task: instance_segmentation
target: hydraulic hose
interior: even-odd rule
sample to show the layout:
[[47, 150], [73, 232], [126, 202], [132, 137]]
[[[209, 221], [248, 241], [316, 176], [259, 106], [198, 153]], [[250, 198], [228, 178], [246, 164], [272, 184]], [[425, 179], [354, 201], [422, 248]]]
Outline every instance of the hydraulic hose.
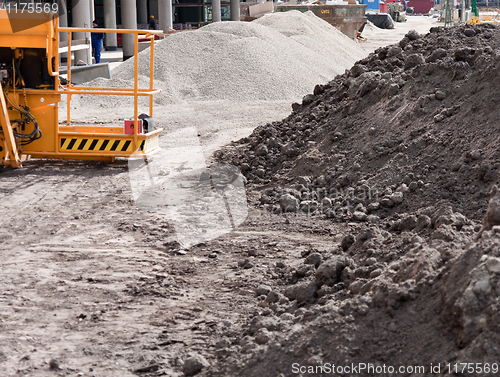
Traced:
[[13, 133], [16, 138], [23, 139], [29, 139], [27, 140], [21, 141], [21, 145], [26, 145], [40, 138], [42, 135], [37, 122], [34, 116], [30, 112], [18, 105], [13, 102], [7, 95], [6, 91], [3, 89], [4, 96], [12, 107], [21, 114], [25, 116], [27, 120], [33, 122], [34, 126], [33, 131], [27, 134], [22, 133], [14, 131]]

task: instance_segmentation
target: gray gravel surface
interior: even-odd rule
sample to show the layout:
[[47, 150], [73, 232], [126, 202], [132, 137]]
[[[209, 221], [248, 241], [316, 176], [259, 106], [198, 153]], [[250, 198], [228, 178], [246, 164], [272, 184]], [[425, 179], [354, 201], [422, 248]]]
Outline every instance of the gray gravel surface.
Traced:
[[[272, 14], [252, 22], [225, 22], [210, 24], [196, 31], [180, 33], [174, 35], [157, 44], [155, 51], [155, 87], [162, 90], [162, 94], [155, 97], [155, 102], [160, 105], [188, 101], [227, 100], [238, 102], [261, 100], [295, 100], [312, 91], [315, 85], [327, 82], [367, 54], [357, 44], [328, 23], [309, 12], [304, 14], [296, 11]], [[129, 60], [115, 69], [111, 80], [99, 79], [89, 84], [93, 86], [122, 86], [133, 79], [133, 61]], [[79, 106], [108, 108], [129, 104], [129, 99], [112, 97], [86, 97], [77, 100]], [[149, 49], [139, 55], [140, 84], [147, 87], [149, 80]]]

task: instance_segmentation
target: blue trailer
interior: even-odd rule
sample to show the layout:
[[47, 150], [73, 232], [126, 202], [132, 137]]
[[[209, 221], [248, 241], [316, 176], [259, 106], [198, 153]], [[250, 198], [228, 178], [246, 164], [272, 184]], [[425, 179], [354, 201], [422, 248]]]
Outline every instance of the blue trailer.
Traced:
[[379, 0], [359, 0], [359, 3], [362, 4], [366, 4], [367, 6], [365, 10], [367, 12], [378, 12], [380, 11], [379, 6]]

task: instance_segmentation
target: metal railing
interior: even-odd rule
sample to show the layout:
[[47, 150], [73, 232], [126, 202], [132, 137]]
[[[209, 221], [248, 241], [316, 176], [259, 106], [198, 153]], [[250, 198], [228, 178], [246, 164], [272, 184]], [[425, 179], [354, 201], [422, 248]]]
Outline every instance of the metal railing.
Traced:
[[[125, 95], [134, 97], [134, 134], [137, 139], [138, 132], [138, 96], [149, 96], [149, 116], [153, 117], [153, 94], [159, 94], [161, 90], [153, 89], [154, 69], [154, 35], [163, 35], [163, 31], [159, 30], [139, 30], [117, 29], [104, 29], [59, 27], [56, 32], [67, 32], [68, 47], [67, 84], [61, 86], [63, 89], [63, 93], [67, 95], [67, 126], [71, 121], [70, 107], [71, 97], [74, 94], [99, 95]], [[102, 33], [115, 33], [132, 34], [135, 36], [134, 41], [134, 88], [100, 88], [76, 86], [71, 84], [71, 46], [72, 34], [76, 32], [97, 32]], [[149, 88], [138, 88], [138, 55], [139, 51], [138, 47], [139, 39], [149, 39], [151, 44], [150, 49], [150, 82]]]

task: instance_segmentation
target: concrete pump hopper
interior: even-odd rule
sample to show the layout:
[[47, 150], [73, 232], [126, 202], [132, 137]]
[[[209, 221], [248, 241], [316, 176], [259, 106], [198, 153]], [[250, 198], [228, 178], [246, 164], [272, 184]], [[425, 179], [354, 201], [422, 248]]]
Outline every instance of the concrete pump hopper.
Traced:
[[[154, 122], [150, 120], [150, 127], [140, 127], [141, 121], [138, 115], [138, 97], [149, 96], [149, 117], [153, 117], [153, 95], [161, 91], [153, 88], [154, 36], [164, 32], [148, 30], [98, 29], [104, 33], [129, 33], [134, 35], [134, 88], [97, 88], [71, 85], [71, 59], [68, 59], [68, 83], [62, 84], [59, 75], [59, 53], [65, 50], [71, 57], [71, 46], [72, 34], [76, 32], [92, 32], [96, 29], [84, 28], [59, 28], [57, 12], [52, 3], [41, 3], [40, 12], [30, 9], [8, 8], [5, 3], [0, 12], [0, 168], [6, 166], [19, 167], [25, 157], [67, 159], [103, 160], [112, 161], [117, 157], [142, 156], [146, 157], [157, 151], [159, 134], [162, 130], [151, 127]], [[71, 96], [76, 94], [81, 95], [109, 95], [132, 96], [134, 104], [133, 124], [113, 126], [85, 126], [71, 123]], [[150, 87], [145, 89], [138, 88], [138, 39], [147, 39], [151, 40], [150, 53]], [[67, 120], [60, 123], [58, 118], [59, 104], [62, 95], [67, 95]], [[59, 48], [59, 32], [68, 33], [68, 47]]]

